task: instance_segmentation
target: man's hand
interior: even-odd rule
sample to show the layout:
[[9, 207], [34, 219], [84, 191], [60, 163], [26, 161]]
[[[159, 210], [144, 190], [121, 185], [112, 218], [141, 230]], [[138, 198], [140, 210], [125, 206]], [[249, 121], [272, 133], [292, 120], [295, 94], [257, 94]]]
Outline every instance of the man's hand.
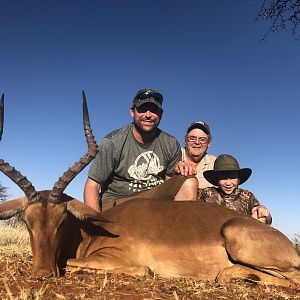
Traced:
[[197, 174], [197, 170], [192, 166], [186, 162], [181, 161], [176, 165], [175, 170], [175, 172], [184, 176], [192, 175], [196, 175]]
[[269, 210], [265, 207], [261, 205], [257, 205], [259, 206], [256, 206], [252, 209], [251, 214], [252, 217], [264, 223], [270, 223], [269, 221], [271, 218]]

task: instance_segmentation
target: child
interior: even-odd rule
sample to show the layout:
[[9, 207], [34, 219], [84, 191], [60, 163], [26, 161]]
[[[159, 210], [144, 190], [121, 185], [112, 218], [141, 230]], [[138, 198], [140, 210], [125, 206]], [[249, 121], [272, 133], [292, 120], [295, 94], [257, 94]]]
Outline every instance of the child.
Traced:
[[219, 204], [243, 214], [247, 214], [260, 221], [267, 224], [271, 224], [272, 218], [268, 209], [260, 204], [254, 195], [249, 191], [238, 188], [238, 186], [248, 180], [252, 172], [251, 168], [244, 168], [240, 169], [238, 162], [233, 156], [225, 154], [220, 154], [217, 158], [214, 164], [214, 169], [204, 172], [205, 179], [216, 187], [211, 187], [205, 188], [200, 191], [198, 200], [206, 202], [210, 202]]

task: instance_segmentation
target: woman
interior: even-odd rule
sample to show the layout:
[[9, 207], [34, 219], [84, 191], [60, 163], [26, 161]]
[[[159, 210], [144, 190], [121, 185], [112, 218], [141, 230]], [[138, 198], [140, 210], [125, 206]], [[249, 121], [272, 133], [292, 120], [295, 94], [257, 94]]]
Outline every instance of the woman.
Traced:
[[241, 189], [238, 186], [248, 180], [252, 172], [251, 168], [244, 168], [240, 169], [238, 162], [233, 156], [225, 154], [220, 154], [217, 158], [214, 164], [214, 169], [204, 172], [205, 179], [216, 187], [209, 187], [201, 190], [198, 198], [200, 201], [216, 203], [243, 214], [247, 214], [260, 221], [267, 224], [271, 224], [272, 218], [268, 209], [260, 204], [256, 198], [250, 191]]

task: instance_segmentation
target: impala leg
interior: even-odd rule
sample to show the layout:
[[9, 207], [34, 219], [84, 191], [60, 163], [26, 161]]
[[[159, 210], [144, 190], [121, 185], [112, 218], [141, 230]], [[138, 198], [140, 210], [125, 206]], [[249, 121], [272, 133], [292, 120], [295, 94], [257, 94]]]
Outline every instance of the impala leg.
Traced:
[[115, 260], [111, 259], [101, 262], [98, 256], [91, 256], [90, 257], [78, 259], [69, 259], [67, 263], [67, 271], [73, 272], [81, 270], [83, 271], [99, 273], [105, 273], [105, 272], [118, 274], [122, 273], [134, 276], [138, 276], [153, 275], [153, 273], [149, 267], [143, 266], [127, 266], [119, 264]]
[[286, 278], [300, 285], [300, 258], [291, 241], [279, 231], [258, 221], [245, 216], [241, 216], [228, 220], [222, 227], [222, 233], [225, 245], [225, 247], [230, 259], [244, 265], [251, 266], [256, 269], [274, 276], [279, 277]]
[[293, 282], [284, 278], [278, 278], [266, 273], [264, 273], [258, 270], [255, 270], [246, 266], [240, 265], [234, 265], [234, 266], [224, 269], [220, 272], [216, 280], [220, 282], [227, 282], [233, 279], [243, 279], [248, 281], [266, 284], [273, 284], [283, 286], [293, 287], [297, 287], [297, 285]]

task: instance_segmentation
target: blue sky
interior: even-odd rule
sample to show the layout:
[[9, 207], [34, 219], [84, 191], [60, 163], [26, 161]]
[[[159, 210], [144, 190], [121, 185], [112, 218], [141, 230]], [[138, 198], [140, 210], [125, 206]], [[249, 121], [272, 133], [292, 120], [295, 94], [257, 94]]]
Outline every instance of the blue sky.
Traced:
[[[164, 96], [164, 117], [159, 127], [175, 136], [182, 143], [186, 128], [193, 121], [202, 120], [209, 123], [213, 135], [212, 154], [228, 153], [234, 155], [239, 161], [241, 167], [251, 167], [254, 175], [241, 187], [251, 190], [263, 204], [269, 208], [273, 216], [273, 225], [291, 237], [300, 233], [298, 178], [299, 160], [299, 73], [300, 60], [298, 43], [286, 31], [269, 35], [265, 41], [260, 41], [269, 24], [254, 21], [262, 1], [238, 0], [218, 1], [140, 1], [2, 1], [0, 12], [1, 23], [0, 32], [0, 93], [5, 93], [5, 125], [3, 139], [0, 145], [1, 157], [21, 172], [33, 183], [37, 190], [50, 189], [62, 173], [85, 153], [86, 147], [82, 127], [81, 104], [81, 90], [85, 89], [89, 107], [91, 124], [97, 141], [109, 132], [130, 122], [129, 110], [133, 96], [139, 88], [149, 87], [159, 90]], [[69, 194], [81, 200], [88, 167], [65, 190]], [[0, 182], [9, 188], [11, 198], [22, 196], [22, 191], [5, 176], [0, 174]]]

